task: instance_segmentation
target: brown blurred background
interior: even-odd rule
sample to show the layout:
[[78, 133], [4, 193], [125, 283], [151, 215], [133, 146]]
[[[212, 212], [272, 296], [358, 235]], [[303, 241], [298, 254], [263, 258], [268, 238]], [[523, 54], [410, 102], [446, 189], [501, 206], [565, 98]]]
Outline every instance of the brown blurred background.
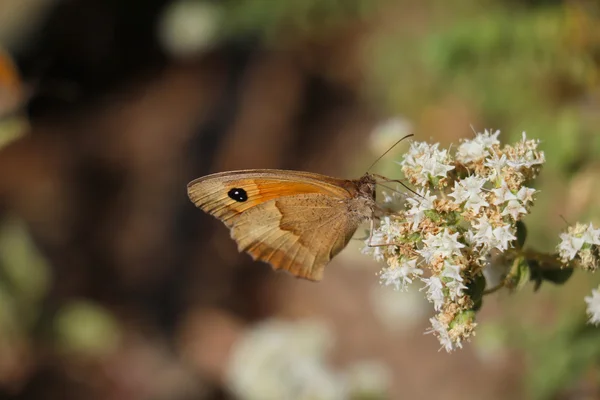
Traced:
[[[560, 293], [554, 287], [539, 295], [495, 296], [486, 303], [481, 314], [481, 341], [451, 355], [439, 352], [435, 337], [422, 335], [432, 310], [418, 299], [418, 292], [404, 296], [378, 286], [378, 264], [360, 253], [361, 241], [356, 241], [328, 267], [323, 282], [316, 284], [297, 280], [237, 252], [224, 226], [191, 205], [186, 194], [186, 182], [211, 172], [247, 168], [289, 168], [355, 178], [382, 152], [371, 132], [390, 116], [401, 116], [419, 139], [450, 143], [471, 135], [470, 126], [502, 128], [505, 141], [519, 136], [522, 130], [543, 140], [549, 164], [538, 186], [546, 196], [529, 220], [532, 244], [551, 251], [564, 224], [560, 217], [598, 221], [598, 192], [592, 188], [598, 175], [599, 136], [600, 16], [596, 1], [495, 1], [291, 0], [186, 0], [0, 0], [0, 365], [0, 392], [5, 399], [235, 399], [226, 381], [231, 345], [256, 323], [268, 319], [315, 318], [328, 323], [336, 340], [327, 362], [338, 370], [361, 359], [377, 359], [390, 371], [389, 399], [600, 398], [595, 356], [571, 361], [568, 332], [559, 346], [538, 332], [557, 332], [563, 309], [576, 306], [583, 315], [583, 297], [591, 284], [582, 278]], [[400, 178], [395, 155], [382, 162], [379, 171]], [[562, 349], [569, 362], [554, 364], [543, 357]], [[582, 318], [564, 326], [581, 326]]]

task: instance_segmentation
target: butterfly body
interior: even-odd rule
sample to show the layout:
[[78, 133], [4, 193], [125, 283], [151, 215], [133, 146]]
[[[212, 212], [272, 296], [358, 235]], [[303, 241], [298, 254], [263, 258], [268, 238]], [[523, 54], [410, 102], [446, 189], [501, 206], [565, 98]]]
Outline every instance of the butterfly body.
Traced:
[[326, 264], [345, 247], [361, 223], [372, 218], [375, 208], [375, 178], [367, 173], [358, 180], [344, 180], [307, 172], [269, 169], [222, 172], [196, 179], [188, 184], [188, 194], [193, 203], [204, 211], [218, 218], [230, 229], [232, 238], [237, 242], [239, 250], [247, 252], [255, 259], [267, 262], [275, 269], [287, 270], [295, 276], [311, 280], [321, 280]]

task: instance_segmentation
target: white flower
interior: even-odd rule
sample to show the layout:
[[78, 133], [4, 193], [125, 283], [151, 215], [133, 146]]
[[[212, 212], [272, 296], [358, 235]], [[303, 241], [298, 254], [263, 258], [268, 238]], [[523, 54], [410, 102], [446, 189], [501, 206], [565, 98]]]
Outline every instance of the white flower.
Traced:
[[490, 148], [494, 145], [500, 144], [498, 137], [500, 133], [500, 130], [496, 130], [493, 134], [490, 130], [485, 129], [483, 133], [478, 133], [476, 137], [476, 140], [480, 141], [486, 148]]
[[507, 166], [507, 158], [505, 154], [499, 157], [497, 153], [494, 152], [485, 162], [484, 165], [490, 168], [490, 179], [494, 179], [497, 177], [502, 175], [502, 169]]
[[407, 177], [413, 181], [418, 185], [425, 185], [431, 177], [446, 177], [448, 172], [455, 168], [451, 163], [447, 150], [438, 150], [439, 143], [431, 145], [424, 142], [412, 142], [409, 151], [405, 154], [404, 159], [400, 162]]
[[418, 226], [423, 219], [425, 215], [425, 211], [432, 210], [434, 209], [434, 202], [438, 197], [434, 195], [430, 195], [430, 190], [425, 191], [425, 189], [421, 189], [416, 191], [421, 197], [412, 196], [407, 198], [407, 201], [410, 206], [407, 212], [407, 220], [412, 222], [411, 226], [413, 230], [417, 230]]
[[461, 265], [452, 264], [446, 261], [445, 266], [441, 274], [442, 277], [449, 279], [445, 284], [445, 286], [448, 291], [448, 297], [453, 301], [462, 295], [462, 290], [468, 288], [463, 283], [463, 278], [460, 273], [461, 273]]
[[456, 157], [458, 161], [463, 163], [467, 163], [478, 160], [485, 157], [488, 153], [485, 147], [480, 143], [474, 140], [466, 140], [461, 143], [458, 149]]
[[477, 195], [481, 193], [481, 190], [487, 179], [472, 175], [460, 181], [460, 184], [464, 186], [467, 191], [470, 195]]
[[585, 231], [582, 236], [582, 238], [586, 243], [596, 245], [600, 245], [600, 229], [594, 229], [592, 224], [590, 223], [587, 227]]
[[527, 205], [528, 203], [533, 202], [533, 194], [535, 194], [537, 190], [524, 186], [522, 187], [521, 187], [517, 193], [516, 197], [521, 201], [523, 205]]
[[561, 242], [557, 247], [561, 260], [565, 263], [575, 258], [576, 256], [582, 249], [585, 244], [596, 246], [600, 244], [600, 229], [595, 229], [591, 223], [588, 226], [578, 223], [573, 227], [569, 227], [566, 233], [561, 233], [560, 236]]
[[445, 229], [436, 235], [429, 234], [422, 242], [426, 245], [423, 249], [416, 251], [425, 258], [426, 262], [430, 263], [434, 259], [438, 257], [446, 258], [452, 255], [460, 255], [460, 249], [466, 246], [458, 241], [458, 232], [449, 235], [448, 229]]
[[385, 286], [394, 286], [395, 290], [399, 290], [403, 291], [406, 290], [408, 285], [412, 283], [415, 278], [423, 274], [422, 270], [416, 266], [417, 259], [412, 259], [397, 265], [393, 265], [383, 269], [383, 272], [380, 276], [381, 283]]
[[545, 163], [545, 156], [543, 152], [536, 150], [539, 143], [539, 140], [527, 140], [525, 131], [522, 134], [522, 141], [518, 143], [515, 147], [517, 151], [517, 155], [508, 160], [508, 165], [516, 169], [524, 168], [528, 169], [536, 165], [540, 165]]
[[446, 283], [446, 287], [448, 291], [448, 295], [451, 300], [454, 301], [463, 295], [463, 290], [468, 288], [467, 287], [467, 286], [462, 283], [463, 282], [457, 280], [453, 280]]
[[462, 348], [462, 345], [459, 343], [454, 343], [451, 338], [448, 332], [447, 326], [443, 323], [439, 321], [436, 317], [430, 318], [431, 328], [426, 331], [425, 334], [430, 334], [432, 333], [436, 335], [440, 343], [444, 349], [448, 352], [454, 351], [456, 347]]
[[446, 177], [448, 172], [455, 167], [445, 163], [447, 160], [446, 154], [446, 150], [443, 151], [438, 154], [440, 155], [432, 156], [423, 160], [422, 167], [422, 172], [431, 176], [432, 177]]
[[[400, 234], [400, 230], [397, 224], [395, 224], [389, 216], [385, 216], [381, 221], [379, 226], [376, 231], [389, 238], [397, 238]], [[389, 242], [383, 242], [388, 244]]]
[[560, 236], [561, 242], [558, 246], [559, 255], [563, 261], [567, 261], [572, 260], [581, 249], [585, 241], [583, 238], [577, 237], [569, 233], [561, 233]]
[[492, 134], [489, 130], [485, 130], [484, 133], [478, 133], [474, 139], [470, 140], [463, 140], [457, 151], [456, 157], [459, 162], [467, 163], [481, 159], [485, 157], [489, 154], [488, 149], [500, 142], [496, 139], [500, 133], [498, 130]]
[[494, 247], [501, 251], [505, 251], [509, 248], [512, 241], [517, 239], [513, 233], [513, 229], [511, 225], [504, 225], [493, 230], [493, 235], [495, 240]]
[[510, 190], [505, 182], [502, 182], [502, 184], [500, 188], [492, 189], [491, 191], [495, 196], [495, 198], [493, 202], [494, 205], [498, 205], [502, 204], [507, 201], [514, 200], [518, 199], [517, 198]]
[[418, 167], [418, 160], [426, 156], [429, 152], [430, 145], [425, 142], [411, 142], [410, 148], [406, 154], [405, 152], [404, 159], [399, 163], [403, 166], [405, 165], [411, 167]]
[[455, 181], [454, 187], [453, 191], [449, 194], [449, 196], [454, 197], [457, 204], [461, 204], [469, 198], [470, 194], [466, 189], [465, 186], [460, 183], [460, 181]]
[[587, 305], [587, 309], [586, 310], [589, 317], [589, 323], [596, 325], [600, 324], [600, 292], [597, 288], [592, 290], [591, 296], [586, 296], [584, 299]]
[[466, 209], [471, 209], [475, 214], [479, 214], [480, 208], [489, 206], [489, 204], [482, 196], [476, 195], [478, 196], [473, 196], [469, 198], [465, 204]]
[[462, 204], [466, 199], [465, 207], [473, 210], [477, 214], [481, 207], [489, 206], [484, 197], [485, 195], [482, 190], [483, 186], [486, 182], [485, 178], [474, 176], [470, 176], [462, 180], [455, 182], [454, 190], [448, 195], [454, 197], [457, 204]]
[[441, 308], [444, 304], [445, 298], [443, 291], [444, 286], [440, 278], [436, 276], [433, 276], [429, 278], [423, 278], [422, 280], [425, 284], [426, 294], [427, 299], [434, 304], [434, 309], [437, 311], [441, 310]]
[[452, 264], [448, 262], [445, 262], [445, 267], [440, 276], [461, 282], [463, 281], [463, 279], [461, 275], [460, 276], [461, 266], [460, 265]]
[[523, 214], [527, 214], [527, 210], [523, 207], [519, 201], [515, 199], [516, 200], [510, 200], [507, 205], [504, 209], [501, 214], [502, 216], [509, 215], [516, 221], [519, 219], [519, 215]]
[[476, 244], [476, 245], [480, 245], [486, 248], [494, 248], [496, 240], [493, 231], [493, 227], [490, 222], [486, 215], [482, 215], [473, 223], [473, 227], [477, 230], [473, 238]]
[[501, 251], [507, 250], [510, 246], [510, 242], [516, 239], [514, 232], [514, 226], [507, 224], [494, 228], [486, 215], [480, 217], [473, 223], [473, 227], [477, 230], [473, 237], [477, 246], [481, 246], [483, 252], [496, 248]]

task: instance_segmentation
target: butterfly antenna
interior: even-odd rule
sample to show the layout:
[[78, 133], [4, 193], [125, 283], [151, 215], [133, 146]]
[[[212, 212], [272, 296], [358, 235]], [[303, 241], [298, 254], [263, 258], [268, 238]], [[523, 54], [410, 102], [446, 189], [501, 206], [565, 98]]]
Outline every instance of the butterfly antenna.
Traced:
[[567, 226], [573, 225], [569, 223], [565, 217], [561, 214], [559, 214], [559, 217], [564, 221]]
[[410, 137], [414, 136], [414, 134], [408, 134], [400, 139], [396, 142], [380, 156], [371, 164], [367, 170], [367, 174], [385, 155], [386, 155], [397, 145], [404, 140]]
[[403, 182], [399, 180], [390, 179], [384, 176], [378, 174], [374, 174], [372, 175], [378, 178], [383, 179], [384, 182], [393, 182], [398, 183], [401, 185], [406, 189], [417, 196], [424, 199], [424, 196], [421, 195], [412, 189]]
[[399, 194], [406, 194], [400, 191], [390, 187], [386, 185], [384, 185], [380, 183], [377, 183], [381, 186], [389, 190]]

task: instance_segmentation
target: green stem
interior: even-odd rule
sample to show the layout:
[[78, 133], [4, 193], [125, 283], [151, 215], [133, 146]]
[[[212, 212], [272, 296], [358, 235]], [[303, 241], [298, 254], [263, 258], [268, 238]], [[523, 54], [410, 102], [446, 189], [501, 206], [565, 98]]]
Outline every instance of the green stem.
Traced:
[[526, 250], [521, 250], [518, 254], [528, 259], [537, 261], [540, 269], [549, 270], [564, 269], [565, 267], [559, 260], [556, 254], [541, 253], [534, 250], [528, 249]]
[[487, 295], [492, 294], [501, 289], [504, 288], [505, 284], [505, 282], [503, 279], [502, 282], [498, 285], [490, 289], [484, 290], [483, 292], [483, 296]]

